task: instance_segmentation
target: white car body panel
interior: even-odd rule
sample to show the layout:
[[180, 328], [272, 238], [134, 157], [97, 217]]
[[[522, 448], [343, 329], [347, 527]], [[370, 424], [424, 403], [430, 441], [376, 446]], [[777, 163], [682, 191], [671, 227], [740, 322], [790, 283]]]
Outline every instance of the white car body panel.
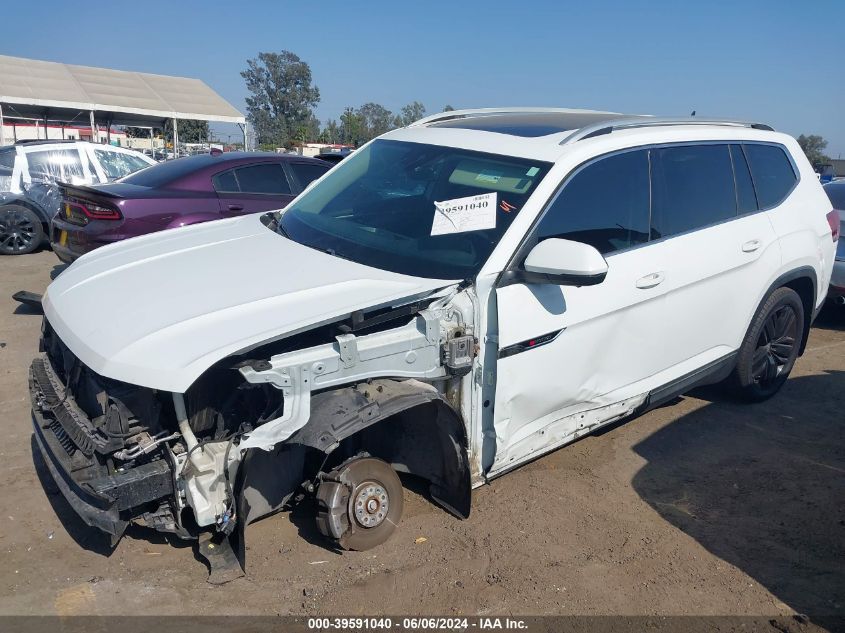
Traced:
[[81, 361], [101, 375], [133, 384], [175, 392], [184, 392], [213, 362], [257, 344], [293, 334], [355, 311], [417, 297], [453, 283], [448, 281], [405, 276], [346, 261], [293, 242], [264, 227], [258, 214], [155, 233], [98, 249], [80, 258], [50, 285], [43, 301], [46, 317], [61, 338]]
[[[466, 427], [472, 484], [476, 486], [526, 461], [637, 411], [657, 390], [676, 387], [683, 378], [734, 356], [758, 307], [774, 284], [786, 274], [811, 270], [817, 284], [813, 308], [822, 305], [833, 267], [835, 250], [825, 216], [831, 205], [796, 142], [786, 135], [742, 125], [645, 125], [562, 144], [572, 131], [532, 137], [460, 128], [432, 127], [423, 121], [380, 138], [453, 147], [549, 162], [552, 168], [523, 205], [473, 281], [455, 290], [456, 281], [402, 275], [339, 259], [288, 240], [264, 226], [258, 215], [207, 223], [142, 237], [99, 249], [79, 259], [50, 286], [43, 302], [47, 320], [71, 351], [96, 373], [129, 383], [174, 392], [174, 402], [213, 364], [239, 352], [325, 324], [359, 310], [400, 305], [449, 287], [456, 292], [440, 293], [442, 304], [425, 316], [425, 327], [338, 338], [336, 343], [275, 355], [268, 370], [240, 369], [251, 383], [267, 382], [283, 390], [285, 411], [245, 439], [245, 447], [271, 448], [308, 423], [311, 388], [338, 386], [380, 376], [430, 380], [460, 412]], [[779, 206], [607, 254], [607, 275], [601, 283], [579, 287], [534, 283], [497, 284], [543, 211], [569, 175], [586, 162], [617, 151], [666, 144], [701, 142], [775, 143], [786, 147], [800, 175], [794, 189]], [[479, 344], [470, 370], [459, 378], [447, 376], [440, 351], [446, 336], [444, 313], [452, 315]], [[556, 336], [531, 349], [500, 356], [501, 350], [554, 332]], [[214, 519], [216, 510], [206, 512], [202, 526]], [[418, 348], [401, 347], [413, 339]]]

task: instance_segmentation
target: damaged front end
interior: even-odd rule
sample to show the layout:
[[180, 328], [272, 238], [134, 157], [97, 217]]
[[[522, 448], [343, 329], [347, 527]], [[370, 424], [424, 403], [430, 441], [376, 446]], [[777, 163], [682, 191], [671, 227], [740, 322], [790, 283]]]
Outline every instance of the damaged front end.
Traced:
[[437, 300], [364, 313], [228, 358], [212, 367], [183, 394], [138, 387], [99, 376], [82, 364], [54, 333], [45, 319], [42, 353], [32, 364], [30, 380], [36, 441], [59, 488], [85, 522], [119, 538], [130, 521], [189, 538], [212, 532], [226, 535], [309, 494], [314, 495], [333, 469], [355, 456], [365, 455], [384, 461], [397, 471], [422, 476], [430, 482], [432, 498], [454, 515], [468, 516], [471, 482], [468, 452], [468, 396], [477, 344], [472, 325], [473, 306], [468, 294], [454, 289]]
[[167, 443], [177, 437], [161, 423], [162, 406], [158, 393], [100, 377], [84, 367], [54, 334], [45, 319], [41, 354], [32, 362], [29, 378], [34, 434], [40, 452], [57, 485], [72, 507], [87, 524], [107, 532], [115, 543], [133, 519], [167, 532], [188, 536], [178, 519], [178, 509], [172, 503], [176, 486], [174, 455]]

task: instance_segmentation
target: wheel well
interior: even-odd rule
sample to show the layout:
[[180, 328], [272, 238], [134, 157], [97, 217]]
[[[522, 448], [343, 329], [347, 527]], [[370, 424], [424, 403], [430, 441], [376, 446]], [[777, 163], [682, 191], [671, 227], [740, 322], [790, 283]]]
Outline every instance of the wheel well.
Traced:
[[420, 476], [429, 481], [431, 497], [448, 511], [462, 518], [469, 516], [471, 487], [466, 434], [462, 418], [432, 385], [412, 380], [401, 381], [380, 379], [369, 382], [320, 393], [313, 396], [310, 421], [286, 441], [318, 449], [328, 455], [327, 466], [363, 451], [390, 463], [397, 471]]
[[799, 354], [803, 354], [806, 347], [808, 336], [814, 313], [816, 292], [815, 283], [810, 277], [804, 276], [800, 276], [788, 281], [780, 286], [790, 288], [796, 292], [801, 299], [804, 311], [803, 338]]
[[343, 441], [336, 452], [345, 457], [363, 452], [388, 462], [397, 472], [418, 476], [428, 481], [431, 497], [452, 514], [465, 519], [469, 514], [469, 498], [470, 492], [469, 471], [463, 438], [455, 433], [456, 427], [450, 420], [450, 414], [437, 400], [426, 404], [421, 404], [393, 415], [357, 432]]
[[37, 205], [30, 202], [24, 199], [16, 199], [0, 206], [0, 210], [1, 212], [4, 208], [17, 206], [27, 208], [35, 213], [44, 227], [46, 234], [49, 230], [49, 218], [46, 218], [46, 212]]

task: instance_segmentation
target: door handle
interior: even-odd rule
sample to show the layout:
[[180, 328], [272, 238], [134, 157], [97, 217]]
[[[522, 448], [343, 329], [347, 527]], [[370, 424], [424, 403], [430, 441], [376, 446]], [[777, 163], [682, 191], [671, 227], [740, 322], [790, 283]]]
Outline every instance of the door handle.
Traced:
[[742, 251], [748, 253], [756, 251], [761, 245], [761, 240], [757, 239], [753, 239], [744, 243], [742, 246]]
[[635, 284], [638, 289], [646, 289], [654, 287], [662, 283], [665, 277], [663, 271], [659, 271], [644, 276], [638, 279]]
[[229, 204], [227, 208], [231, 211], [239, 211], [243, 210], [244, 206], [237, 204]]

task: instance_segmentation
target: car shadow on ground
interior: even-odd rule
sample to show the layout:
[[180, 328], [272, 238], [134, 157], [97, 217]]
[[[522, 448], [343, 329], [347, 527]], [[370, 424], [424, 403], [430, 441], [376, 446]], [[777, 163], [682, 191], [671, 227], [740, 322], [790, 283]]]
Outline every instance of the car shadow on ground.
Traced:
[[719, 398], [714, 390], [700, 390], [694, 394], [709, 403], [662, 428], [635, 446], [634, 451], [648, 462], [635, 476], [631, 483], [638, 494], [666, 520], [696, 540], [710, 552], [749, 575], [788, 606], [820, 623], [830, 617], [841, 623], [845, 612], [845, 401], [845, 372], [838, 371], [790, 379], [779, 394], [765, 403], [750, 405]]
[[815, 320], [813, 327], [824, 330], [831, 330], [838, 331], [845, 330], [845, 306], [836, 305], [828, 301]]

